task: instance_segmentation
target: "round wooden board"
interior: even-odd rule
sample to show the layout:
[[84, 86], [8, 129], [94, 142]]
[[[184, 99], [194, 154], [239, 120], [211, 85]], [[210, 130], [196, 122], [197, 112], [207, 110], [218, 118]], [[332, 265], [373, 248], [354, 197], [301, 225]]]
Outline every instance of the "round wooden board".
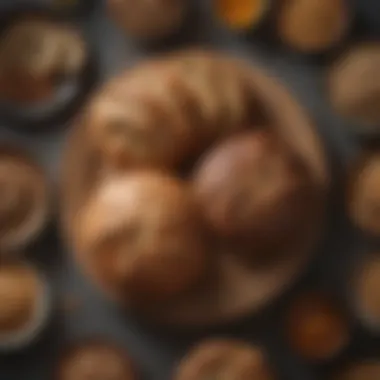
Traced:
[[[307, 265], [322, 235], [326, 200], [329, 188], [330, 174], [323, 146], [307, 115], [287, 91], [278, 83], [255, 67], [250, 67], [239, 61], [235, 61], [236, 66], [246, 77], [254, 97], [260, 101], [275, 130], [307, 164], [320, 191], [316, 216], [300, 233], [298, 243], [273, 264], [252, 269], [246, 266], [225, 252], [218, 252], [215, 266], [206, 284], [184, 297], [180, 301], [149, 312], [145, 317], [162, 324], [184, 328], [201, 327], [226, 323], [259, 311], [291, 286]], [[70, 229], [75, 228], [74, 220], [75, 216], [96, 182], [99, 171], [99, 158], [86, 139], [84, 127], [79, 119], [67, 142], [63, 164], [62, 187], [62, 219], [63, 229], [67, 239], [71, 239]], [[91, 270], [83, 257], [78, 261], [79, 255], [75, 255], [78, 263], [86, 273], [101, 284], [101, 282]]]

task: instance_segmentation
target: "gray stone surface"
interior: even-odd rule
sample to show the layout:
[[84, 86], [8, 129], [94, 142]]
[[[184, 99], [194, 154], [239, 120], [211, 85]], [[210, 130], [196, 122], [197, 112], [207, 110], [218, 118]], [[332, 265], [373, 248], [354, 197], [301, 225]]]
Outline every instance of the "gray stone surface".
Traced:
[[[79, 307], [69, 313], [59, 313], [46, 337], [37, 346], [15, 356], [0, 357], [0, 380], [47, 380], [56, 355], [64, 341], [70, 341], [92, 335], [105, 335], [125, 345], [136, 359], [146, 379], [164, 380], [168, 378], [175, 362], [179, 359], [188, 346], [202, 336], [213, 334], [232, 335], [263, 343], [267, 348], [271, 358], [278, 369], [281, 379], [304, 380], [323, 379], [323, 372], [297, 360], [286, 347], [281, 337], [281, 320], [279, 311], [282, 307], [282, 301], [278, 302], [260, 315], [250, 317], [240, 323], [211, 331], [192, 333], [168, 333], [159, 328], [143, 325], [129, 316], [123, 315], [106, 301], [77, 271], [70, 261], [69, 255], [59, 243], [59, 239], [54, 232], [40, 247], [36, 259], [46, 271], [57, 294], [58, 303], [63, 294], [75, 295], [80, 301]], [[334, 185], [339, 193], [343, 170], [357, 152], [357, 147], [348, 131], [348, 126], [331, 111], [323, 93], [323, 69], [299, 57], [273, 50], [266, 49], [233, 36], [214, 25], [204, 13], [205, 24], [200, 35], [203, 42], [245, 57], [265, 67], [268, 72], [282, 80], [292, 93], [308, 110], [331, 152], [331, 161], [334, 168]], [[351, 261], [363, 248], [359, 237], [349, 225], [344, 215], [341, 196], [337, 195], [332, 207], [326, 226], [327, 237], [306, 281], [299, 283], [301, 287], [314, 280], [322, 286], [327, 286], [345, 296], [345, 275]], [[119, 33], [107, 18], [101, 6], [89, 18], [82, 22], [83, 29], [96, 46], [104, 80], [126, 67], [132, 65], [146, 55]], [[58, 167], [65, 135], [64, 131], [49, 135], [31, 137], [0, 128], [0, 141], [13, 141], [30, 149], [45, 166], [55, 181], [60, 180]], [[379, 30], [380, 15], [378, 1], [357, 0], [363, 13], [367, 14], [373, 28]], [[354, 350], [361, 350], [360, 344], [355, 344]], [[364, 349], [369, 344], [363, 340]], [[8, 2], [3, 0], [0, 4]]]

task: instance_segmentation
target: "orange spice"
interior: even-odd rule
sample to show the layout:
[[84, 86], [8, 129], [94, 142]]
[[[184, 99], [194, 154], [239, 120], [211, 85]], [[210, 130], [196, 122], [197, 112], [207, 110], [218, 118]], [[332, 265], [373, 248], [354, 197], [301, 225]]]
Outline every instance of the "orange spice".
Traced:
[[233, 29], [244, 29], [249, 27], [256, 23], [260, 18], [263, 12], [264, 4], [264, 0], [216, 0], [215, 5], [217, 16], [228, 26]]

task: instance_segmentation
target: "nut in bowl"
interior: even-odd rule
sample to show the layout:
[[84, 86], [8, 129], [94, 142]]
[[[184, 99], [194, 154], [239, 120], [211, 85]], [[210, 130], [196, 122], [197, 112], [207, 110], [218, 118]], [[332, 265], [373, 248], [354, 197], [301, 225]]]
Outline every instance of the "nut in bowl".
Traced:
[[0, 46], [0, 116], [13, 127], [22, 128], [27, 131], [45, 130], [44, 126], [51, 127], [57, 123], [64, 122], [78, 107], [92, 85], [95, 75], [90, 49], [80, 31], [73, 26], [60, 20], [45, 9], [26, 8], [11, 9], [1, 15]]

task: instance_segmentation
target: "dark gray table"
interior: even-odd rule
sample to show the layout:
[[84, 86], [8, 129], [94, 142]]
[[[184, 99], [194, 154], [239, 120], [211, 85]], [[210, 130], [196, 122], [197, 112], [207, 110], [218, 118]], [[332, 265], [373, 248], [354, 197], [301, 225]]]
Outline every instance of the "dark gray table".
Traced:
[[[301, 362], [289, 352], [281, 338], [281, 320], [279, 311], [285, 298], [276, 303], [259, 315], [250, 317], [233, 325], [211, 331], [192, 333], [170, 333], [151, 326], [144, 326], [132, 318], [119, 313], [98, 294], [95, 288], [78, 273], [53, 230], [49, 239], [38, 247], [36, 258], [50, 278], [58, 299], [63, 293], [75, 294], [80, 300], [80, 306], [69, 313], [60, 313], [44, 338], [37, 345], [19, 354], [0, 358], [0, 380], [46, 380], [54, 363], [54, 359], [63, 342], [94, 335], [104, 335], [125, 345], [136, 359], [147, 379], [167, 379], [173, 366], [189, 345], [201, 337], [212, 334], [231, 335], [261, 342], [266, 346], [281, 378], [292, 380], [304, 380], [323, 379], [323, 368], [316, 368]], [[202, 42], [244, 57], [265, 66], [268, 71], [285, 83], [293, 94], [309, 111], [330, 151], [337, 194], [342, 191], [340, 182], [343, 169], [356, 154], [358, 146], [348, 131], [349, 127], [332, 112], [323, 95], [323, 69], [299, 57], [273, 50], [263, 48], [233, 36], [215, 26], [204, 12], [204, 23], [199, 34]], [[302, 287], [309, 282], [315, 282], [332, 289], [345, 297], [350, 293], [345, 291], [345, 275], [352, 261], [364, 248], [360, 238], [345, 219], [341, 196], [337, 195], [326, 225], [327, 237], [309, 273], [298, 285]], [[81, 24], [85, 32], [97, 47], [103, 80], [134, 63], [146, 55], [119, 33], [106, 17], [101, 6]], [[58, 165], [65, 135], [64, 131], [55, 134], [30, 137], [1, 128], [0, 141], [13, 141], [30, 149], [45, 166], [55, 181], [59, 178]], [[376, 0], [357, 0], [357, 7], [366, 18], [373, 31], [380, 34], [380, 3]], [[374, 339], [358, 339], [349, 351], [355, 352], [372, 351], [380, 347]], [[359, 331], [357, 335], [364, 335]]]

